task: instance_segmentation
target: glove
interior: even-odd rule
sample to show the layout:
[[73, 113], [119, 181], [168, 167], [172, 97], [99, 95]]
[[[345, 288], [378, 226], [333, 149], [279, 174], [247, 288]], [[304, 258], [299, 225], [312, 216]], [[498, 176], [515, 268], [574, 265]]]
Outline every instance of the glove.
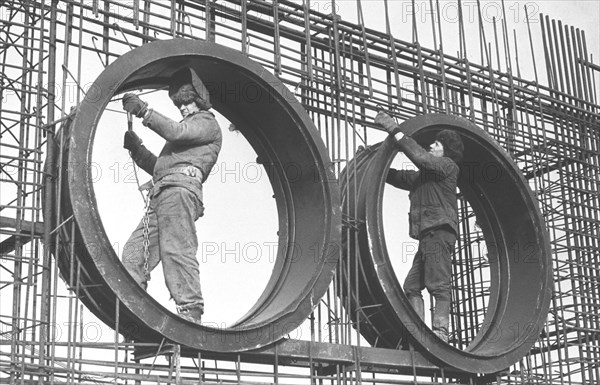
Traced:
[[375, 119], [375, 123], [380, 126], [384, 128], [388, 133], [392, 135], [395, 134], [398, 130], [398, 126], [399, 126], [394, 120], [394, 119], [384, 112], [380, 111], [376, 116]]
[[132, 154], [137, 152], [137, 150], [141, 147], [143, 142], [142, 141], [136, 133], [130, 130], [129, 130], [125, 132], [124, 137], [124, 143], [123, 147], [131, 152]]
[[132, 93], [127, 93], [123, 95], [122, 101], [124, 110], [134, 115], [139, 118], [142, 118], [147, 111], [148, 103], [143, 101], [136, 95]]

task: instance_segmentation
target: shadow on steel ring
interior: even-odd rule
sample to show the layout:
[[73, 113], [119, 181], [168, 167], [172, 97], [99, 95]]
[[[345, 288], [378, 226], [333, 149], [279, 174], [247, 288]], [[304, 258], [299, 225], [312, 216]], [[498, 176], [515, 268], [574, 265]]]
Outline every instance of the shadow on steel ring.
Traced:
[[351, 313], [354, 321], [360, 318], [360, 332], [373, 346], [395, 348], [407, 337], [424, 354], [435, 362], [473, 373], [491, 373], [505, 369], [525, 355], [539, 336], [547, 316], [552, 290], [551, 256], [549, 238], [535, 198], [527, 183], [514, 163], [490, 136], [469, 121], [458, 117], [440, 114], [430, 114], [413, 118], [402, 123], [403, 130], [424, 146], [433, 142], [437, 132], [443, 129], [457, 130], [465, 144], [463, 165], [458, 185], [462, 193], [470, 204], [482, 229], [489, 253], [491, 284], [488, 309], [478, 333], [465, 350], [459, 350], [441, 340], [420, 320], [408, 301], [392, 268], [383, 229], [382, 210], [383, 193], [388, 170], [398, 150], [390, 137], [383, 142], [361, 150], [340, 175], [342, 204], [346, 215], [359, 223], [355, 231], [344, 231], [343, 240], [351, 267], [357, 262], [359, 269], [349, 268], [343, 279], [357, 283], [359, 295], [352, 291], [349, 298]]
[[[66, 280], [80, 261], [82, 268], [78, 276], [80, 297], [89, 309], [110, 327], [115, 328], [118, 313], [119, 331], [128, 338], [140, 341], [159, 341], [163, 338], [196, 349], [219, 352], [243, 351], [270, 344], [296, 329], [310, 314], [329, 286], [340, 252], [340, 216], [339, 189], [324, 146], [312, 122], [303, 108], [283, 84], [260, 65], [231, 49], [213, 43], [181, 39], [146, 44], [120, 57], [100, 74], [78, 109], [62, 150], [64, 162], [62, 217], [67, 218], [73, 213], [75, 225], [74, 240], [67, 231], [62, 236], [75, 244], [73, 261], [67, 247], [69, 242], [64, 242], [57, 258], [61, 273]], [[99, 214], [92, 182], [86, 177], [90, 171], [94, 139], [99, 120], [107, 104], [113, 96], [130, 90], [165, 88], [172, 73], [186, 66], [193, 67], [205, 80], [214, 108], [232, 122], [250, 143], [258, 155], [257, 161], [267, 168], [277, 206], [279, 221], [277, 258], [270, 278], [263, 293], [251, 310], [231, 327], [221, 329], [198, 325], [183, 319], [167, 310], [149, 295], [129, 276], [109, 242]]]

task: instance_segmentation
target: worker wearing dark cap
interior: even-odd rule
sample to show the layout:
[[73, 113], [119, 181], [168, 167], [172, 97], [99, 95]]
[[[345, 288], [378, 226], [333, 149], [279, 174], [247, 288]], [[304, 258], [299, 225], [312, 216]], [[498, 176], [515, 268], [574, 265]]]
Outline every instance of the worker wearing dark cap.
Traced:
[[177, 122], [152, 109], [136, 95], [128, 93], [123, 96], [123, 107], [128, 113], [143, 119], [142, 123], [167, 141], [158, 157], [151, 153], [132, 130], [125, 132], [124, 145], [138, 166], [153, 176], [146, 217], [139, 224], [124, 247], [123, 264], [135, 280], [145, 289], [152, 270], [162, 261], [166, 284], [181, 316], [194, 322], [200, 322], [204, 309], [204, 302], [200, 286], [199, 265], [196, 255], [198, 244], [194, 222], [204, 213], [203, 198], [203, 185], [216, 161], [222, 145], [221, 129], [210, 110], [211, 106], [208, 91], [193, 69], [186, 67], [173, 74], [169, 83], [169, 96], [184, 118]]
[[457, 184], [459, 173], [459, 166], [464, 148], [461, 138], [454, 130], [443, 130], [438, 132], [428, 152], [413, 139], [401, 131], [400, 126], [387, 114], [380, 112], [376, 117], [375, 122], [396, 138], [399, 149], [418, 167], [419, 171], [389, 169], [387, 182], [395, 187], [409, 191], [410, 204], [409, 221], [409, 235], [419, 241], [419, 246], [411, 268], [406, 278], [403, 289], [411, 304], [421, 319], [424, 320], [424, 302], [421, 291], [426, 288], [435, 300], [432, 324], [432, 329], [437, 336], [448, 343], [449, 331], [449, 318], [451, 299], [451, 260], [458, 232]]

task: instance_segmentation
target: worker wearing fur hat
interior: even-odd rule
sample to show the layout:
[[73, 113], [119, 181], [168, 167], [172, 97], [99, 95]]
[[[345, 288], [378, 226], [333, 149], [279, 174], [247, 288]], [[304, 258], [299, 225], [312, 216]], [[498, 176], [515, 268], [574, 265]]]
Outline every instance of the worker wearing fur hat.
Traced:
[[193, 69], [185, 67], [172, 75], [169, 86], [169, 96], [180, 111], [183, 119], [177, 122], [152, 109], [136, 95], [128, 93], [123, 96], [123, 108], [130, 114], [143, 119], [142, 123], [167, 141], [158, 157], [151, 153], [142, 143], [141, 139], [130, 129], [125, 134], [124, 145], [138, 166], [153, 176], [146, 215], [134, 231], [124, 248], [122, 262], [133, 278], [146, 290], [151, 271], [162, 261], [166, 284], [181, 316], [198, 324], [205, 308], [200, 285], [199, 265], [196, 255], [198, 244], [195, 221], [204, 214], [203, 195], [203, 185], [218, 157], [222, 143], [221, 130], [213, 114], [209, 111], [211, 107], [209, 93]]
[[461, 137], [454, 130], [440, 130], [428, 152], [409, 136], [400, 131], [400, 126], [386, 113], [381, 112], [375, 117], [375, 122], [396, 138], [399, 149], [418, 167], [419, 171], [389, 169], [387, 182], [395, 187], [409, 191], [410, 206], [409, 219], [409, 236], [419, 240], [419, 246], [412, 265], [403, 286], [404, 292], [420, 318], [424, 321], [424, 303], [422, 291], [425, 287], [435, 300], [432, 324], [432, 329], [437, 336], [448, 343], [449, 335], [449, 318], [451, 299], [451, 260], [458, 232], [457, 185], [459, 166], [464, 148]]

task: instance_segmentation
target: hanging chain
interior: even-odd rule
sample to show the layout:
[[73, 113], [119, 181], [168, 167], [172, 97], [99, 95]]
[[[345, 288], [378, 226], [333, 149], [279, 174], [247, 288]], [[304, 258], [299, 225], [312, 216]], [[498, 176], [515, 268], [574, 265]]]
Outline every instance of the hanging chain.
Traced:
[[[147, 196], [144, 196], [138, 177], [136, 164], [133, 158], [131, 151], [128, 152], [133, 163], [133, 166], [135, 178], [138, 188], [138, 190], [142, 196], [145, 205], [144, 209], [143, 226], [143, 236], [144, 258], [143, 272], [146, 280], [150, 280], [149, 261], [149, 216], [148, 214], [150, 205], [151, 195], [151, 188], [148, 192]], [[131, 113], [127, 113], [128, 129], [131, 132], [133, 128], [133, 121]]]
[[148, 215], [150, 204], [150, 192], [145, 199], [145, 207], [143, 221], [143, 236], [144, 258], [143, 273], [147, 280], [150, 280], [149, 261], [149, 243], [150, 245], [149, 236], [149, 215]]

